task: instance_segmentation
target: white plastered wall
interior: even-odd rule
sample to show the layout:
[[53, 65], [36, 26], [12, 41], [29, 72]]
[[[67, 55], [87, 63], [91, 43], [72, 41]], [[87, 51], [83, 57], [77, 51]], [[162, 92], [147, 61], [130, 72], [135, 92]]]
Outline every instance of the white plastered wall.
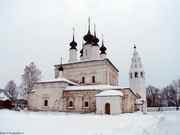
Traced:
[[101, 97], [96, 97], [96, 113], [99, 114], [105, 114], [105, 104], [108, 103], [110, 104], [110, 113], [113, 114], [118, 114], [122, 113], [122, 97], [120, 96], [103, 96], [105, 97], [99, 96]]

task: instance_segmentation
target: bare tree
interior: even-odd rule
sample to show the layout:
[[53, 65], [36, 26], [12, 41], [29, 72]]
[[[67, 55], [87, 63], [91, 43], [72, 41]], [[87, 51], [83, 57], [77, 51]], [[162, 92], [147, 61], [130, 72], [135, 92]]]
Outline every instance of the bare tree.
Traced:
[[176, 80], [178, 81], [173, 81], [172, 83], [161, 89], [161, 90], [153, 86], [149, 86], [146, 88], [146, 92], [147, 102], [148, 107], [153, 107], [170, 106], [176, 106], [177, 110], [179, 109], [180, 103], [180, 79]]
[[178, 106], [180, 106], [180, 79], [178, 79], [177, 84], [177, 94]]
[[40, 81], [41, 76], [41, 72], [36, 66], [34, 62], [32, 62], [27, 66], [25, 66], [24, 73], [22, 76], [22, 86], [21, 86], [23, 90], [25, 95], [29, 93], [33, 89], [34, 83], [38, 81], [39, 79]]
[[7, 84], [5, 88], [6, 91], [7, 89], [7, 92], [12, 100], [15, 100], [17, 98], [18, 92], [15, 90], [17, 90], [16, 83], [12, 80], [10, 80]]
[[179, 90], [179, 85], [180, 87], [179, 83], [179, 79], [178, 81], [174, 81], [170, 84], [164, 88], [163, 87], [163, 92], [162, 93], [165, 98], [163, 99], [167, 99], [166, 100], [168, 104], [168, 106], [176, 106], [177, 110], [179, 109], [179, 102], [180, 98], [179, 100], [179, 93], [180, 95]]
[[179, 110], [179, 102], [178, 104], [179, 100], [179, 80], [175, 81], [173, 81], [172, 86], [173, 84], [174, 95], [175, 97], [174, 98], [176, 105], [176, 109]]
[[148, 107], [159, 107], [160, 105], [160, 90], [157, 88], [153, 86], [148, 86], [146, 89], [147, 104]]

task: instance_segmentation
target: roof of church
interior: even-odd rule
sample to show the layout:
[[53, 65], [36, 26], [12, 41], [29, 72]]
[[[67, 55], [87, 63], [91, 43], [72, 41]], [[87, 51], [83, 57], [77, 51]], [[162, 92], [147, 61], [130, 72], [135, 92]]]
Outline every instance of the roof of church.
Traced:
[[37, 83], [50, 83], [61, 82], [65, 82], [72, 85], [77, 85], [75, 86], [80, 85], [76, 83], [67, 79], [62, 77], [63, 78], [57, 78], [49, 80], [45, 80], [36, 82]]
[[[94, 60], [80, 61], [76, 62], [68, 63], [63, 64], [63, 66], [67, 65], [78, 64], [83, 63], [87, 63], [99, 61], [106, 61], [111, 65], [112, 65], [117, 72], [119, 72], [119, 71], [113, 63], [107, 58], [105, 59]], [[53, 66], [57, 67], [60, 66], [58, 65], [60, 64], [56, 65]]]
[[102, 92], [101, 92], [97, 94], [96, 93], [96, 97], [100, 97], [113, 96], [123, 96], [123, 93], [121, 91], [117, 90], [107, 90]]
[[75, 91], [78, 90], [76, 91], [87, 90], [103, 90], [118, 89], [128, 89], [130, 88], [117, 86], [102, 84], [98, 84], [96, 85], [85, 85], [73, 86], [69, 86], [65, 88], [65, 91]]
[[97, 85], [85, 85], [73, 86], [69, 86], [64, 89], [64, 91], [101, 91], [106, 90], [104, 91], [109, 90], [119, 90], [123, 91], [124, 90], [128, 90], [134, 95], [138, 98], [139, 98], [137, 94], [136, 96], [136, 94], [133, 90], [128, 87], [115, 86], [111, 85], [103, 84], [99, 84]]

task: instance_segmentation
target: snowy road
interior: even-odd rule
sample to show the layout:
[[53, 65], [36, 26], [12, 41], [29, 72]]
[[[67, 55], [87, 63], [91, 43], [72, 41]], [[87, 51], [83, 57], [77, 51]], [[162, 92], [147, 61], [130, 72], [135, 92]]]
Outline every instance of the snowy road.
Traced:
[[91, 114], [82, 114], [58, 113], [52, 112], [54, 113], [46, 112], [17, 112], [5, 110], [0, 110], [0, 134], [4, 133], [8, 133], [17, 132], [22, 133], [26, 135], [180, 135], [180, 112], [160, 112], [148, 113], [147, 115], [143, 115], [140, 113], [124, 114], [112, 116], [99, 115]]

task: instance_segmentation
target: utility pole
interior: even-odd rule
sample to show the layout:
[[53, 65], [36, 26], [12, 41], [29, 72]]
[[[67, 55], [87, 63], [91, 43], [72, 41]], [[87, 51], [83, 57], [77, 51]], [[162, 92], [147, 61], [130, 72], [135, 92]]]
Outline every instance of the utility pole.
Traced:
[[173, 80], [174, 87], [176, 91], [176, 110], [179, 110], [178, 99], [179, 101], [179, 89], [178, 82], [174, 81]]
[[179, 101], [180, 89], [177, 83], [176, 87], [177, 85], [176, 92], [176, 96], [177, 104], [177, 108], [175, 109], [179, 110], [179, 106], [178, 101]]

